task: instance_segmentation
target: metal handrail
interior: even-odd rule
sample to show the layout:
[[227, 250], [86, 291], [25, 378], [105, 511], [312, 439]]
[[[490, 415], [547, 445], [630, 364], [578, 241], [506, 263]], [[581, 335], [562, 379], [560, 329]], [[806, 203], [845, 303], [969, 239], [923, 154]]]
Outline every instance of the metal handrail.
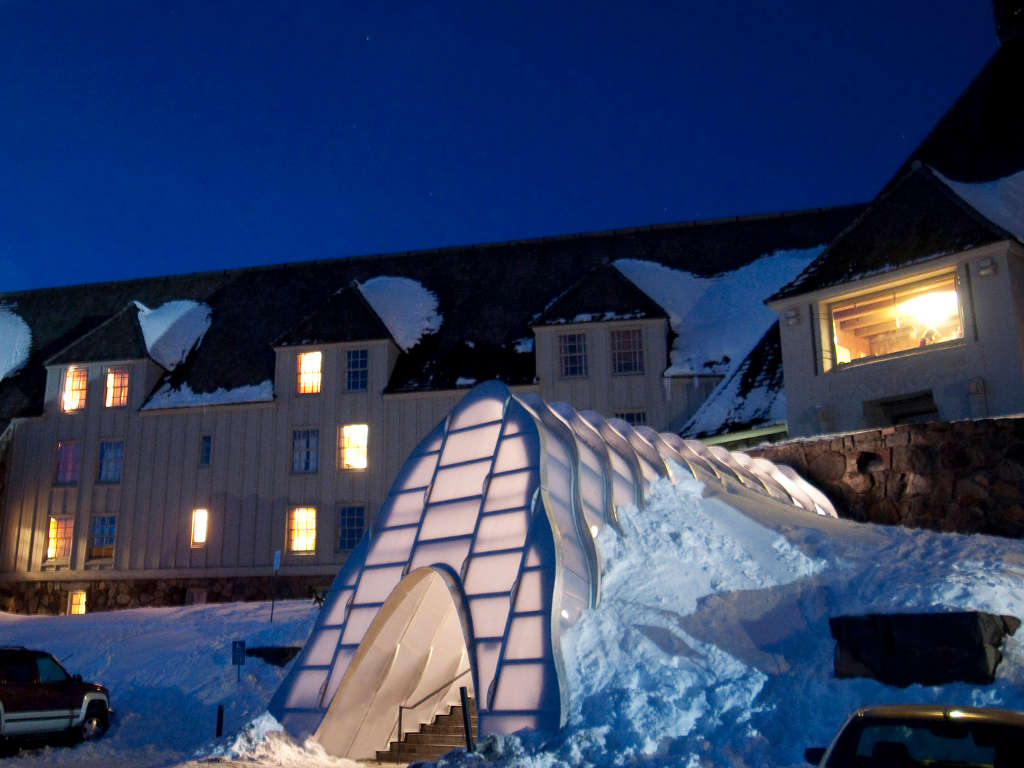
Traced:
[[412, 710], [424, 703], [430, 698], [447, 689], [455, 682], [471, 672], [471, 669], [467, 669], [450, 680], [442, 684], [434, 690], [426, 694], [418, 701], [409, 705], [399, 705], [398, 710], [397, 735], [398, 755], [400, 756], [403, 740], [402, 726], [403, 722], [403, 710], [408, 709]]

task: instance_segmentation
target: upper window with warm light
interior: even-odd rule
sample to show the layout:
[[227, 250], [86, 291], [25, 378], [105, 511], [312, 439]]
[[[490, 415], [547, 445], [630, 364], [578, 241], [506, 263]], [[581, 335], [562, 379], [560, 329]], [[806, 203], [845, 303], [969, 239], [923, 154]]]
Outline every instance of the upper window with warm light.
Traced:
[[319, 350], [314, 352], [298, 353], [297, 358], [297, 386], [296, 393], [301, 394], [313, 394], [321, 392], [322, 360], [322, 354]]
[[365, 469], [368, 464], [368, 424], [350, 424], [339, 427], [338, 454], [338, 469]]
[[829, 306], [836, 365], [925, 348], [962, 339], [964, 335], [961, 304], [955, 273], [942, 275], [835, 302]]
[[61, 409], [65, 412], [72, 412], [84, 409], [86, 403], [87, 385], [87, 368], [69, 367], [66, 372], [61, 397]]
[[117, 408], [126, 407], [128, 402], [128, 394], [129, 372], [128, 368], [107, 368], [105, 384], [105, 408]]

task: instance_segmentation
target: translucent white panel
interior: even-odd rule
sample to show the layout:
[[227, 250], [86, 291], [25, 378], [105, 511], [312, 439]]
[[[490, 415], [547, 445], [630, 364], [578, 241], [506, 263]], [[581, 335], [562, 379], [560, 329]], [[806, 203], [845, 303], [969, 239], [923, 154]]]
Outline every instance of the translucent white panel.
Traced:
[[486, 702], [489, 690], [493, 681], [501, 649], [501, 641], [478, 641], [475, 645], [476, 652], [479, 689], [476, 694], [480, 700]]
[[633, 481], [633, 476], [626, 461], [615, 451], [611, 451], [609, 457], [613, 472], [612, 476], [613, 502], [615, 507], [636, 504], [636, 491]]
[[380, 609], [376, 606], [371, 607], [354, 607], [350, 612], [348, 621], [346, 624], [342, 638], [342, 643], [346, 645], [357, 645], [362, 639], [367, 629]]
[[533, 495], [539, 484], [539, 475], [536, 469], [492, 477], [489, 484], [484, 506], [484, 511], [491, 512], [505, 509], [524, 508], [529, 507]]
[[437, 453], [410, 459], [403, 469], [403, 474], [396, 482], [396, 486], [404, 489], [421, 488], [428, 486], [432, 480], [438, 459]]
[[404, 571], [404, 566], [396, 566], [384, 568], [364, 568], [356, 594], [354, 602], [357, 605], [384, 602], [401, 579]]
[[809, 511], [814, 509], [813, 501], [804, 491], [797, 480], [792, 477], [789, 473], [783, 471], [782, 465], [778, 465], [774, 477], [786, 490], [790, 495], [793, 500], [794, 505]]
[[496, 445], [501, 428], [501, 423], [499, 422], [460, 432], [449, 432], [446, 438], [442, 454], [441, 465], [443, 466], [492, 456]]
[[440, 541], [427, 544], [418, 543], [409, 570], [439, 564], [445, 564], [452, 568], [456, 573], [460, 573], [464, 562], [469, 552], [471, 541], [469, 537], [459, 539]]
[[466, 594], [471, 595], [487, 593], [508, 592], [511, 588], [517, 576], [522, 559], [522, 555], [517, 552], [493, 555], [472, 556], [464, 582]]
[[416, 523], [420, 521], [424, 506], [425, 492], [420, 490], [393, 494], [388, 500], [383, 509], [380, 518], [384, 527]]
[[322, 696], [320, 706], [327, 706], [333, 698], [355, 654], [355, 650], [346, 648], [338, 651], [333, 667], [331, 669], [329, 680], [324, 695]]
[[420, 539], [425, 540], [464, 535], [472, 533], [476, 525], [476, 521], [480, 508], [480, 499], [468, 499], [462, 501], [439, 504], [432, 504], [427, 508], [420, 531]]
[[515, 400], [513, 401], [507, 410], [504, 424], [503, 435], [508, 436], [516, 435], [522, 433], [531, 433], [534, 429], [534, 421]]
[[571, 571], [563, 571], [562, 576], [560, 600], [563, 606], [570, 603], [579, 605], [584, 608], [589, 602], [590, 586], [584, 575]]
[[511, 621], [504, 655], [504, 659], [527, 659], [544, 658], [548, 655], [547, 651], [549, 643], [549, 625], [544, 616], [514, 616]]
[[539, 552], [536, 547], [532, 547], [528, 550], [526, 559], [524, 563], [524, 567], [536, 567], [542, 564]]
[[341, 635], [341, 629], [329, 629], [317, 631], [307, 644], [307, 653], [303, 661], [306, 666], [325, 666], [331, 663]]
[[441, 424], [423, 441], [419, 447], [421, 453], [435, 452], [439, 452], [442, 444], [444, 433], [444, 424]]
[[529, 521], [525, 510], [488, 515], [481, 518], [475, 541], [474, 548], [474, 553], [524, 547]]
[[387, 529], [378, 533], [374, 540], [366, 561], [367, 565], [407, 562], [411, 553], [411, 548], [416, 535], [416, 528], [410, 526], [409, 528]]
[[538, 452], [536, 439], [526, 435], [520, 435], [502, 439], [498, 447], [498, 452], [494, 472], [499, 473], [529, 467], [536, 465]]
[[329, 626], [339, 625], [344, 624], [347, 607], [354, 593], [352, 589], [347, 589], [335, 595], [329, 595], [329, 603], [327, 607], [327, 612], [324, 618], [324, 625]]
[[541, 610], [549, 602], [543, 592], [543, 580], [541, 571], [526, 571], [520, 576], [515, 607], [516, 613], [522, 613]]
[[486, 422], [502, 420], [504, 408], [504, 399], [484, 396], [466, 403], [468, 397], [458, 405], [452, 415], [449, 429], [458, 429]]
[[293, 675], [291, 687], [286, 698], [285, 705], [286, 709], [307, 709], [317, 707], [319, 702], [321, 687], [327, 677], [327, 669], [304, 669]]
[[430, 493], [430, 502], [438, 502], [453, 499], [480, 495], [483, 491], [483, 485], [491, 466], [491, 459], [481, 461], [456, 467], [438, 470], [433, 488]]
[[509, 610], [509, 597], [473, 598], [469, 601], [470, 611], [472, 617], [474, 631], [477, 637], [503, 637]]
[[656, 470], [658, 469], [643, 457], [638, 457], [641, 470], [644, 480], [651, 483], [657, 480], [662, 475]]
[[520, 730], [527, 729], [535, 730], [541, 728], [541, 719], [535, 715], [527, 715], [515, 714], [511, 715], [480, 713], [480, 732], [489, 734], [494, 733], [514, 733]]
[[533, 710], [538, 708], [543, 701], [546, 667], [543, 662], [533, 664], [520, 664], [504, 666], [494, 695], [493, 710]]

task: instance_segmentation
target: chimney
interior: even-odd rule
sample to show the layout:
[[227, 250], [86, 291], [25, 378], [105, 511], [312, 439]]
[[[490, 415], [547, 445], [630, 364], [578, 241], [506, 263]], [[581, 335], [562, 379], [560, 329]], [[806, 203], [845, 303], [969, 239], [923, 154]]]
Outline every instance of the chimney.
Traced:
[[1002, 44], [1024, 36], [1024, 0], [993, 0], [993, 6], [996, 32]]

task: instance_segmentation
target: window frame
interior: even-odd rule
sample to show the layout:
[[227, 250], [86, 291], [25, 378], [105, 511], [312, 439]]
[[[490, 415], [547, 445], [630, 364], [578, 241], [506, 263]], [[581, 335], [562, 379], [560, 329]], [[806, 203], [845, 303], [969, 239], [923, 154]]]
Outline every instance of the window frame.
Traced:
[[559, 379], [580, 379], [587, 378], [589, 374], [587, 347], [587, 333], [580, 332], [557, 334], [559, 374]]
[[[190, 516], [190, 549], [201, 549], [205, 548], [209, 540], [210, 513], [208, 507], [196, 507], [192, 509]], [[197, 523], [201, 516], [202, 520], [202, 538], [197, 538]]]
[[[74, 541], [74, 519], [72, 515], [64, 514], [49, 514], [47, 520], [46, 548], [43, 560], [44, 564], [61, 563], [69, 562]], [[64, 551], [58, 551], [57, 542], [65, 542]], [[66, 535], [61, 537], [61, 527], [66, 527]]]
[[[92, 515], [90, 520], [88, 553], [87, 560], [113, 560], [117, 534], [117, 515], [108, 513], [96, 515]], [[111, 520], [112, 524], [109, 533], [97, 534], [97, 522], [102, 520]], [[97, 539], [109, 539], [109, 544], [97, 544]], [[109, 554], [102, 552], [97, 555], [97, 550], [109, 550]]]
[[[97, 477], [96, 484], [118, 484], [122, 481], [124, 460], [125, 450], [124, 452], [125, 440], [105, 440], [100, 442], [99, 447], [99, 453]], [[104, 466], [116, 466], [116, 477], [104, 477]], [[105, 452], [110, 450], [114, 446], [120, 446], [120, 455], [112, 458], [105, 457]]]
[[[610, 329], [610, 350], [612, 374], [621, 376], [644, 375], [645, 371], [645, 360], [644, 337], [642, 328]], [[631, 343], [627, 344], [622, 343], [625, 338]]]
[[[358, 544], [366, 530], [366, 504], [338, 504], [337, 511], [336, 552], [353, 551]], [[350, 524], [351, 520], [346, 519], [346, 513], [350, 514], [358, 512], [358, 527]], [[350, 546], [342, 546], [347, 543]]]
[[[88, 401], [88, 367], [72, 365], [65, 369], [61, 385], [60, 400], [60, 410], [64, 413], [79, 413], [84, 411]], [[74, 407], [68, 407], [68, 400], [73, 393], [79, 397]]]
[[620, 419], [628, 424], [632, 427], [648, 425], [648, 416], [647, 409], [643, 408], [629, 408], [618, 410], [614, 412], [614, 418]]
[[[81, 442], [77, 440], [58, 440], [56, 448], [54, 485], [60, 487], [74, 487], [80, 482], [82, 457]], [[71, 467], [67, 473], [62, 470], [66, 467]], [[65, 461], [65, 449], [67, 452]]]
[[[337, 432], [337, 447], [336, 466], [339, 471], [352, 471], [359, 472], [368, 470], [369, 448], [369, 425], [365, 423], [354, 423], [350, 424], [339, 425]], [[361, 456], [362, 463], [350, 462], [349, 459], [353, 454]], [[358, 438], [358, 429], [363, 428], [363, 438], [361, 443], [357, 442]], [[345, 433], [352, 428], [352, 439]]]
[[[318, 473], [319, 455], [319, 428], [301, 427], [292, 429], [292, 464], [291, 475], [310, 475]], [[305, 447], [301, 447], [299, 442], [304, 439]]]
[[212, 434], [201, 434], [199, 442], [199, 450], [197, 466], [200, 468], [210, 468], [212, 459]]
[[[127, 408], [129, 401], [129, 391], [131, 375], [130, 366], [111, 366], [106, 369], [104, 384], [104, 408]], [[116, 395], [118, 402], [113, 402]]]
[[[301, 556], [316, 555], [317, 519], [317, 508], [312, 506], [294, 506], [289, 508], [286, 520], [285, 542], [287, 554]], [[311, 541], [311, 549], [298, 549], [295, 545], [300, 536]], [[312, 521], [312, 525], [299, 526], [297, 516], [300, 513], [311, 513], [305, 522]], [[305, 531], [304, 535], [299, 531]]]
[[69, 590], [68, 596], [67, 611], [66, 615], [85, 615], [87, 612], [87, 591], [83, 589], [77, 589], [75, 590]]
[[[320, 394], [322, 390], [323, 368], [323, 352], [319, 350], [310, 350], [303, 352], [297, 352], [295, 359], [296, 370], [295, 387], [295, 394], [299, 397]], [[312, 359], [315, 355], [318, 365], [315, 370], [311, 368], [304, 370], [303, 363], [306, 358]]]
[[[346, 350], [346, 392], [368, 392], [369, 376], [369, 350], [364, 348]], [[353, 365], [354, 357], [358, 365]]]

